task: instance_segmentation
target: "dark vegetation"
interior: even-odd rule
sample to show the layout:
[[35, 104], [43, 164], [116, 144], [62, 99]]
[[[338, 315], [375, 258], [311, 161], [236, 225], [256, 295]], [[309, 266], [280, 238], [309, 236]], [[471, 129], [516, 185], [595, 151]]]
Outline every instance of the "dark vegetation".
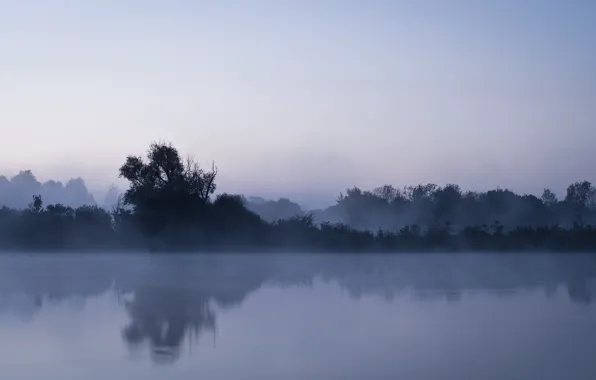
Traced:
[[41, 195], [35, 195], [25, 209], [3, 207], [0, 211], [0, 247], [4, 250], [140, 250], [163, 251], [303, 251], [318, 252], [477, 251], [596, 251], [596, 191], [589, 181], [578, 182], [568, 186], [565, 198], [559, 201], [552, 191], [546, 189], [540, 198], [533, 195], [519, 195], [505, 189], [492, 190], [484, 193], [464, 192], [456, 185], [439, 186], [431, 184], [408, 187], [402, 190], [387, 185], [368, 192], [353, 187], [339, 197], [335, 205], [326, 210], [307, 213], [288, 200], [271, 201], [249, 200], [239, 195], [223, 194], [215, 196], [217, 169], [213, 165], [208, 171], [202, 168], [191, 158], [183, 159], [175, 148], [168, 144], [152, 144], [146, 158], [129, 156], [119, 170], [120, 176], [129, 182], [129, 187], [112, 210], [92, 205], [66, 206], [60, 202], [46, 205]]

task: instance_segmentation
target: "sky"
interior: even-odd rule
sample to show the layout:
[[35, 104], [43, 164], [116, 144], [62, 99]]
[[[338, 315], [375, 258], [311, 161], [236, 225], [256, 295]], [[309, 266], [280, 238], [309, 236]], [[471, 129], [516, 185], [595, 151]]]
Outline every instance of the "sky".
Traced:
[[207, 1], [193, 0], [0, 0], [0, 174], [13, 175], [21, 169], [31, 169], [40, 180], [84, 177], [90, 188], [104, 188], [117, 181], [118, 169], [127, 155], [143, 155], [151, 141], [168, 141], [206, 166], [214, 161], [219, 169], [219, 187], [224, 191], [275, 197], [283, 195], [312, 203], [333, 200], [340, 191], [352, 186], [370, 188], [387, 183], [401, 186], [422, 183], [457, 183], [466, 189], [508, 188], [520, 192], [539, 193], [548, 186], [561, 195], [568, 183], [585, 179], [596, 181], [596, 1], [582, 0], [435, 0], [300, 0]]

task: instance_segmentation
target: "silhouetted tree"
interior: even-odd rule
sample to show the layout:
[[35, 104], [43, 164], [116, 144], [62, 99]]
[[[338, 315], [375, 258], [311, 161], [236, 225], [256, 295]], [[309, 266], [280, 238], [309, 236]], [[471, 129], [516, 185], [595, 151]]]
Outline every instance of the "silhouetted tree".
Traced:
[[543, 193], [541, 197], [541, 201], [543, 202], [545, 206], [549, 207], [553, 207], [558, 201], [558, 200], [555, 194], [549, 189], [544, 189]]
[[214, 165], [210, 171], [204, 171], [190, 158], [183, 162], [177, 150], [171, 144], [155, 143], [150, 146], [146, 160], [136, 156], [128, 156], [125, 163], [120, 169], [120, 176], [130, 181], [130, 186], [124, 194], [123, 200], [125, 205], [131, 205], [139, 221], [143, 225], [145, 232], [151, 235], [156, 235], [167, 229], [171, 232], [183, 226], [187, 226], [200, 222], [205, 211], [205, 207], [216, 188], [215, 181], [217, 171]]

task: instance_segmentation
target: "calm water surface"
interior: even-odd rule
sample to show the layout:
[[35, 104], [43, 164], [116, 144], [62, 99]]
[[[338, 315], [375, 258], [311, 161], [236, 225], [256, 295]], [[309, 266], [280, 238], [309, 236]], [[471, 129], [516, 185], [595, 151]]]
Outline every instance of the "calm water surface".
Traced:
[[282, 379], [562, 379], [596, 379], [596, 309], [592, 301], [596, 290], [596, 258], [588, 256], [504, 255], [475, 255], [325, 256], [266, 255], [178, 256], [130, 256], [0, 255], [0, 379]]

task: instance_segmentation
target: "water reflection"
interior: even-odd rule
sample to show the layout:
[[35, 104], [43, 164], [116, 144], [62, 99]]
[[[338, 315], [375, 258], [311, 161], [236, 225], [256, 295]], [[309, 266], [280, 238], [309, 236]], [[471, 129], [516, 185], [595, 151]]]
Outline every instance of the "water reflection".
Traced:
[[577, 255], [558, 256], [542, 255], [500, 256], [485, 255], [369, 256], [365, 257], [309, 256], [236, 256], [204, 257], [164, 256], [88, 257], [50, 256], [32, 257], [7, 256], [0, 258], [0, 312], [16, 314], [24, 318], [31, 318], [46, 305], [70, 299], [84, 300], [109, 292], [116, 294], [128, 317], [128, 321], [120, 333], [124, 342], [132, 352], [149, 346], [152, 360], [157, 363], [173, 363], [180, 357], [181, 349], [186, 343], [191, 347], [199, 339], [216, 339], [217, 317], [220, 310], [239, 306], [247, 297], [265, 285], [278, 287], [311, 286], [315, 280], [336, 283], [352, 298], [378, 296], [390, 300], [404, 295], [422, 301], [446, 300], [451, 303], [460, 302], [468, 293], [481, 292], [492, 297], [511, 297], [523, 290], [540, 290], [550, 298], [563, 286], [570, 300], [579, 304], [590, 304], [596, 291], [596, 260], [593, 256]]
[[133, 300], [125, 301], [125, 306], [130, 318], [129, 324], [123, 330], [122, 335], [132, 350], [147, 342], [149, 343], [153, 360], [162, 363], [173, 362], [180, 354], [180, 347], [186, 336], [190, 341], [194, 337], [198, 337], [205, 331], [215, 331], [215, 313], [204, 294], [186, 289], [169, 289], [144, 287], [136, 290]]

